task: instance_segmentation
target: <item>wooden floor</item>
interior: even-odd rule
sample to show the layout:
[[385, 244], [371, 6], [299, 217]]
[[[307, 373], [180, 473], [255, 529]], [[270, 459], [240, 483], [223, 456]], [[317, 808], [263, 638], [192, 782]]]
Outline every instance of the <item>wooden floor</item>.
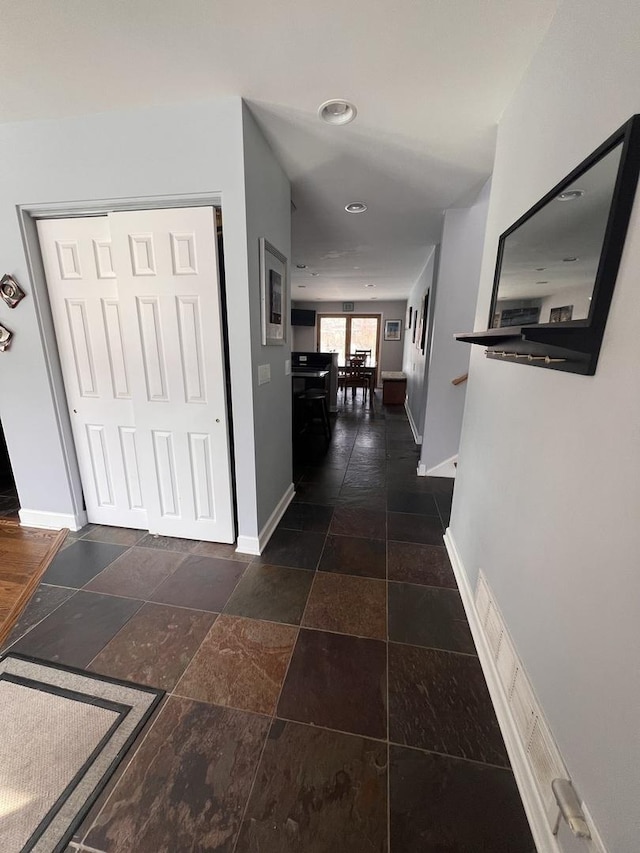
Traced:
[[56, 531], [22, 527], [17, 523], [0, 519], [0, 645], [4, 641], [35, 590], [42, 575], [61, 546], [67, 534], [67, 530]]

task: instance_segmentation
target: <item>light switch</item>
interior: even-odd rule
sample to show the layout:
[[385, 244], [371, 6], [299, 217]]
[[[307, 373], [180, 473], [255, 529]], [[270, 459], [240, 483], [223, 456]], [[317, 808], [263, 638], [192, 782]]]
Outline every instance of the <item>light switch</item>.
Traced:
[[291, 360], [286, 358], [285, 363], [285, 375], [290, 375], [291, 371]]
[[271, 378], [271, 364], [264, 364], [262, 365], [258, 365], [258, 384], [262, 385], [270, 382]]

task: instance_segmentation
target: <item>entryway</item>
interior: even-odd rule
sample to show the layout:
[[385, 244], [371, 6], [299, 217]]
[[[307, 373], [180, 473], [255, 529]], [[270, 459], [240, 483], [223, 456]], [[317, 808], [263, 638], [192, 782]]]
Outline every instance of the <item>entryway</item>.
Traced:
[[92, 523], [147, 529], [156, 534], [220, 542], [234, 542], [234, 529], [220, 291], [214, 207], [192, 207], [123, 211], [94, 216], [39, 220], [37, 225], [88, 519]]

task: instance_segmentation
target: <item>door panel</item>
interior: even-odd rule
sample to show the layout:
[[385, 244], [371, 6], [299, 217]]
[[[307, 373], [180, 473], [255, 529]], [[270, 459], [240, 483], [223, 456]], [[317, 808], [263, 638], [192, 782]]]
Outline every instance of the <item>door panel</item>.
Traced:
[[128, 349], [134, 417], [140, 440], [138, 449], [150, 530], [155, 533], [224, 542], [234, 541], [219, 284], [214, 213], [212, 207], [114, 213], [109, 216], [115, 269], [118, 275], [124, 339], [131, 343]]
[[136, 431], [129, 381], [129, 367], [121, 330], [118, 284], [114, 271], [108, 220], [106, 216], [39, 221], [37, 224], [68, 403], [89, 521], [95, 523], [141, 528], [148, 527], [137, 464]]

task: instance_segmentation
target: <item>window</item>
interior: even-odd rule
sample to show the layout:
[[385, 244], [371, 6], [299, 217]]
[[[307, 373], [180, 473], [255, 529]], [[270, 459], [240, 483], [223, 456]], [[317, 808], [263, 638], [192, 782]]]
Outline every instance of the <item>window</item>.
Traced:
[[319, 315], [318, 330], [318, 352], [338, 352], [338, 365], [344, 365], [347, 355], [355, 354], [356, 350], [371, 350], [369, 363], [372, 367], [377, 364], [378, 356], [380, 330], [380, 315], [356, 315], [335, 314], [331, 315]]

